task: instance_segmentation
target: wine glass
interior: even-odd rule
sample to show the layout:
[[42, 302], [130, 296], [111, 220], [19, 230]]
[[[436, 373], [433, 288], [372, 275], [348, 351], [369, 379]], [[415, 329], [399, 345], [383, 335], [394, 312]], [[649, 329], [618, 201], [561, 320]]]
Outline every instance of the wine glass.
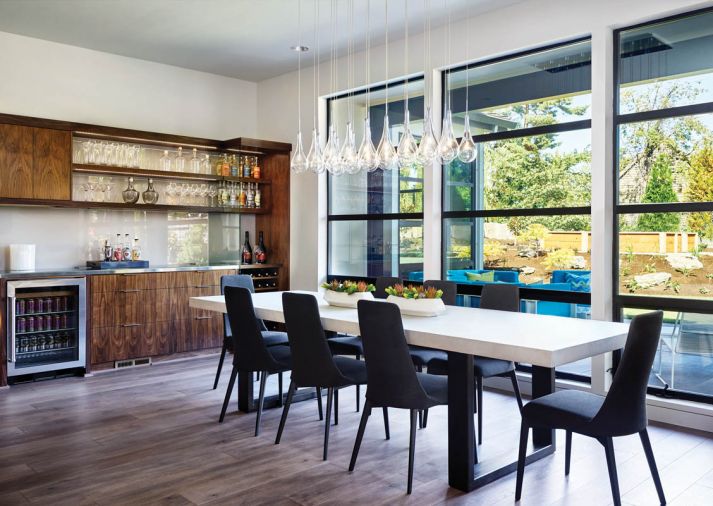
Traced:
[[217, 190], [216, 186], [212, 185], [210, 185], [208, 191], [209, 200], [209, 204], [210, 208], [215, 206], [215, 202], [214, 200], [217, 195]]
[[175, 182], [171, 181], [168, 185], [166, 190], [165, 193], [167, 197], [167, 202], [170, 204], [176, 204], [175, 199], [177, 192], [177, 186]]

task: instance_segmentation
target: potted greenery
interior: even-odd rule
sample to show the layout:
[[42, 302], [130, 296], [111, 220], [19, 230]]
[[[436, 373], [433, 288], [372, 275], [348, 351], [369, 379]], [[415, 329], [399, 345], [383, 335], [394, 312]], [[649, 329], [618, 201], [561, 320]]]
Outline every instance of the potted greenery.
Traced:
[[444, 312], [446, 308], [442, 300], [443, 291], [433, 287], [427, 287], [410, 285], [406, 286], [399, 284], [384, 289], [388, 295], [387, 301], [398, 305], [402, 314], [416, 316], [436, 316]]
[[373, 299], [372, 292], [375, 292], [375, 286], [362, 281], [356, 282], [347, 280], [340, 282], [335, 280], [330, 283], [324, 283], [320, 286], [325, 289], [324, 298], [329, 305], [341, 307], [356, 308], [359, 300], [367, 299], [369, 300]]

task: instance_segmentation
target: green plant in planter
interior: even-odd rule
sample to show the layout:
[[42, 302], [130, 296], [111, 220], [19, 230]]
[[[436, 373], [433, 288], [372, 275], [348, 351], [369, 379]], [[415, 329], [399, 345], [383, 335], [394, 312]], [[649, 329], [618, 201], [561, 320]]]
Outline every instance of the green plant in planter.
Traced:
[[320, 287], [333, 291], [341, 293], [346, 293], [350, 295], [354, 293], [374, 292], [376, 287], [372, 284], [368, 284], [362, 280], [357, 282], [348, 280], [341, 282], [334, 280], [330, 283], [323, 283]]
[[443, 291], [432, 286], [427, 287], [411, 285], [405, 286], [401, 284], [395, 284], [394, 286], [385, 288], [386, 293], [394, 296], [409, 299], [439, 299], [443, 296]]

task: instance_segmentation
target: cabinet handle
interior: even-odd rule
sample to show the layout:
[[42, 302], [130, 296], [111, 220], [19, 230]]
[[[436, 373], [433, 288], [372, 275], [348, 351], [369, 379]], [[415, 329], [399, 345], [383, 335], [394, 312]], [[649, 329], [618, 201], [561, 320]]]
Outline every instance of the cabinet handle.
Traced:
[[213, 317], [211, 316], [198, 316], [194, 318], [197, 320], [203, 320], [210, 319]]
[[211, 288], [214, 286], [212, 285], [196, 285], [192, 287], [195, 288]]
[[120, 293], [130, 293], [139, 292], [142, 290], [136, 289], [125, 289], [123, 290], [119, 290]]
[[121, 324], [120, 326], [125, 328], [130, 327], [135, 327], [142, 326], [142, 324], [138, 323], [131, 323], [129, 324]]

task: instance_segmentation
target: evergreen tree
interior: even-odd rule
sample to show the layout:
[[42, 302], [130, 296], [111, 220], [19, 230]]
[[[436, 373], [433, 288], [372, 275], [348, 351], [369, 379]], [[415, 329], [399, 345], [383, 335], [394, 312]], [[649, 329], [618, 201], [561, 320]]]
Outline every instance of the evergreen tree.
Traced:
[[[707, 139], [704, 146], [690, 157], [688, 176], [688, 186], [686, 193], [688, 200], [692, 202], [698, 202], [713, 201], [713, 140]], [[688, 227], [692, 231], [707, 239], [713, 239], [713, 215], [710, 213], [692, 213], [688, 218]]]
[[[664, 155], [659, 155], [653, 164], [651, 169], [642, 201], [644, 203], [654, 203], [677, 202], [678, 200], [676, 193], [673, 186], [673, 176], [670, 157]], [[639, 217], [637, 229], [641, 231], [666, 232], [673, 232], [678, 231], [680, 223], [679, 215], [672, 213], [649, 213], [643, 214]]]

